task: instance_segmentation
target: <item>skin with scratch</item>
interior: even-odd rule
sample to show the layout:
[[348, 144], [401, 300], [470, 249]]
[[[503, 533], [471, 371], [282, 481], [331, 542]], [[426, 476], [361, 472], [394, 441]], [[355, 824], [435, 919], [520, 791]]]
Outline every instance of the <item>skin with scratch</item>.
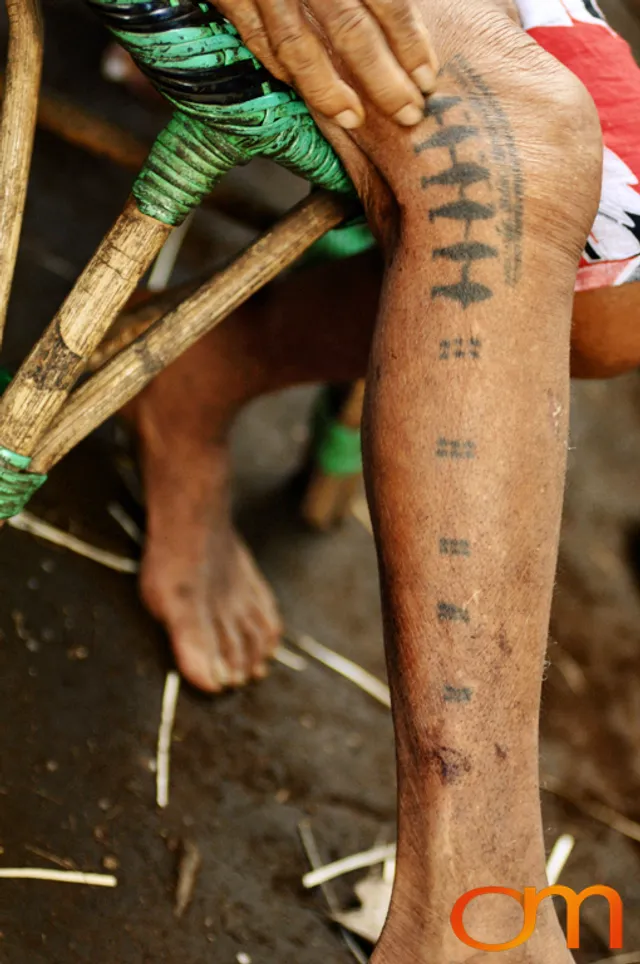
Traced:
[[[424, 12], [443, 70], [421, 127], [404, 135], [371, 107], [367, 126], [351, 138], [327, 128], [353, 177], [384, 248], [384, 273], [373, 255], [289, 277], [239, 313], [158, 380], [137, 402], [145, 462], [151, 524], [143, 587], [171, 631], [178, 660], [196, 686], [216, 690], [238, 646], [220, 627], [232, 625], [245, 667], [260, 667], [278, 629], [273, 607], [257, 645], [254, 605], [265, 585], [234, 564], [227, 508], [226, 431], [247, 398], [297, 382], [354, 379], [369, 365], [363, 453], [380, 567], [386, 641], [398, 748], [399, 848], [396, 887], [388, 924], [375, 954], [376, 964], [410, 960], [452, 964], [480, 957], [458, 942], [448, 925], [451, 908], [462, 893], [476, 886], [543, 887], [544, 861], [538, 794], [538, 709], [561, 507], [566, 444], [570, 339], [577, 374], [610, 374], [639, 364], [640, 344], [628, 334], [630, 312], [639, 304], [638, 286], [577, 295], [571, 324], [575, 269], [598, 203], [601, 155], [599, 125], [591, 102], [578, 82], [530, 41], [506, 15], [483, 0], [424, 0]], [[569, 956], [552, 908], [543, 904], [535, 938], [505, 956], [507, 964], [529, 961], [566, 962]], [[470, 934], [487, 941], [507, 941], [520, 929], [509, 902], [491, 898], [470, 907], [465, 919]], [[171, 478], [172, 466], [189, 457], [191, 477]], [[383, 284], [374, 330], [361, 320], [375, 315], [380, 273]], [[218, 634], [213, 644], [203, 625], [207, 618]], [[187, 604], [179, 590], [181, 582], [191, 589]], [[557, 189], [570, 179], [572, 192]]]
[[[296, 87], [309, 106], [345, 129], [353, 129], [364, 123], [365, 111], [359, 89], [365, 93], [376, 108], [402, 126], [412, 126], [422, 121], [423, 95], [433, 92], [435, 85], [437, 62], [421, 6], [416, 0], [304, 0], [212, 0], [213, 4], [235, 25], [249, 49], [276, 77]], [[331, 53], [337, 53], [353, 73], [355, 85], [346, 81], [332, 61]]]

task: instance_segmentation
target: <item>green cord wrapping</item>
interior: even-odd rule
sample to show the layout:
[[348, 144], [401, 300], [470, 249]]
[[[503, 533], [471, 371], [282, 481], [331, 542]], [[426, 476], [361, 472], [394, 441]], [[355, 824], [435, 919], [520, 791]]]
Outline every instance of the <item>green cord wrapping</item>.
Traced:
[[315, 413], [314, 452], [317, 465], [325, 475], [340, 476], [348, 476], [362, 473], [361, 433], [359, 429], [350, 428], [340, 423], [331, 412], [331, 389], [325, 389], [320, 395]]
[[[31, 458], [18, 454], [0, 446], [0, 519], [7, 519], [18, 514], [23, 510], [37, 490], [42, 486], [47, 479], [46, 475], [27, 472]], [[4, 369], [0, 369], [0, 396], [11, 381], [11, 375]]]
[[102, 16], [112, 33], [177, 109], [168, 127], [159, 135], [132, 191], [143, 213], [177, 226], [229, 170], [260, 155], [273, 159], [295, 173], [328, 190], [351, 194], [353, 187], [336, 154], [320, 132], [303, 101], [292, 90], [271, 77], [245, 47], [234, 27], [205, 3], [194, 0], [88, 0], [93, 9]]

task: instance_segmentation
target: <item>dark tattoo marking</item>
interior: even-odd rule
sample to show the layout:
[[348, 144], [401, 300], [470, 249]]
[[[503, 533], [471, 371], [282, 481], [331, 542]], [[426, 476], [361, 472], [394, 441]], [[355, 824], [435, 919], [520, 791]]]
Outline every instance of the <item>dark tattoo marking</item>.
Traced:
[[[453, 125], [447, 128], [443, 126], [426, 140], [415, 146], [414, 150], [417, 155], [426, 150], [437, 148], [445, 147], [450, 149], [463, 142], [471, 138], [478, 136], [479, 132], [477, 128], [469, 125]], [[452, 158], [452, 163], [456, 166], [456, 161]], [[438, 117], [439, 123], [443, 123], [442, 119]]]
[[460, 337], [452, 340], [441, 340], [439, 360], [463, 359], [468, 358], [475, 360], [480, 359], [480, 350], [482, 346], [480, 339], [472, 337], [466, 341]]
[[470, 542], [467, 540], [440, 538], [440, 554], [444, 555], [459, 556], [470, 556], [471, 554]]
[[512, 647], [509, 643], [504, 627], [501, 627], [499, 631], [497, 640], [499, 648], [504, 654], [508, 656], [512, 654]]
[[450, 458], [455, 460], [462, 459], [475, 459], [476, 455], [476, 443], [469, 440], [449, 440], [444, 438], [440, 438], [437, 443], [436, 456], [439, 458]]
[[[457, 188], [458, 198], [430, 209], [429, 218], [432, 223], [440, 219], [457, 222], [464, 226], [464, 237], [459, 243], [433, 250], [433, 259], [443, 259], [460, 264], [460, 277], [457, 282], [432, 287], [432, 297], [455, 301], [464, 309], [492, 298], [494, 290], [472, 278], [472, 269], [485, 261], [503, 256], [505, 276], [508, 285], [516, 284], [520, 273], [523, 208], [523, 179], [514, 137], [507, 117], [496, 96], [459, 55], [441, 72], [451, 74], [469, 96], [437, 96], [430, 99], [424, 115], [435, 120], [439, 128], [414, 148], [416, 154], [437, 150], [448, 150], [451, 166], [420, 180], [424, 191], [436, 186]], [[501, 248], [470, 239], [473, 228], [483, 222], [490, 224], [503, 243]], [[494, 203], [482, 203], [468, 196], [467, 189], [483, 183], [495, 196]], [[490, 160], [481, 151], [475, 156], [480, 160], [460, 157], [458, 152], [471, 150], [480, 137], [491, 144]], [[462, 105], [467, 109], [457, 110]]]
[[467, 623], [471, 620], [468, 610], [449, 603], [439, 602], [437, 608], [439, 621], [458, 622], [463, 622]]
[[507, 759], [508, 755], [507, 750], [503, 747], [496, 743], [495, 748], [496, 755], [498, 759], [503, 760]]
[[457, 201], [446, 204], [431, 210], [429, 214], [430, 221], [432, 222], [439, 218], [443, 218], [464, 221], [466, 224], [466, 233], [470, 230], [471, 223], [478, 220], [487, 220], [492, 219], [495, 215], [495, 211], [494, 207], [490, 205], [486, 205], [463, 198]]
[[465, 703], [471, 701], [473, 692], [472, 688], [466, 687], [459, 688], [449, 685], [445, 685], [443, 694], [445, 702]]
[[494, 247], [478, 242], [462, 242], [442, 248], [438, 248], [433, 251], [433, 259], [446, 258], [455, 262], [469, 262], [491, 258], [498, 258], [498, 251]]
[[428, 763], [435, 770], [443, 785], [455, 783], [465, 774], [470, 773], [472, 769], [470, 759], [460, 752], [452, 748], [444, 746], [438, 746], [428, 752]]
[[439, 174], [430, 176], [423, 176], [421, 182], [423, 190], [435, 184], [450, 186], [450, 185], [465, 186], [487, 180], [489, 180], [490, 174], [487, 168], [478, 164], [471, 162], [456, 162], [450, 168]]
[[505, 282], [510, 286], [516, 285], [520, 277], [522, 265], [522, 244], [524, 213], [524, 177], [516, 142], [508, 116], [496, 95], [478, 73], [474, 71], [462, 56], [458, 55], [447, 66], [447, 71], [451, 73], [460, 85], [468, 91], [473, 105], [480, 116], [491, 143], [492, 157], [497, 171], [495, 182], [498, 197], [497, 212], [497, 232], [503, 241]]

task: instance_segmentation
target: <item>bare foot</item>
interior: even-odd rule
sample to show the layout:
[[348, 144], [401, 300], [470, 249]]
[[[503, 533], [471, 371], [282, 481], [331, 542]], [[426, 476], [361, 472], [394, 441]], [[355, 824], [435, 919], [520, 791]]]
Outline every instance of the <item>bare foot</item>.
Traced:
[[[275, 599], [245, 545], [232, 526], [229, 502], [229, 458], [226, 440], [218, 441], [204, 436], [176, 410], [172, 419], [168, 393], [152, 389], [137, 400], [133, 414], [139, 431], [147, 505], [147, 536], [141, 574], [141, 595], [152, 614], [165, 625], [170, 637], [177, 665], [186, 679], [200, 689], [211, 693], [264, 676], [282, 630]], [[214, 420], [210, 412], [209, 434]]]

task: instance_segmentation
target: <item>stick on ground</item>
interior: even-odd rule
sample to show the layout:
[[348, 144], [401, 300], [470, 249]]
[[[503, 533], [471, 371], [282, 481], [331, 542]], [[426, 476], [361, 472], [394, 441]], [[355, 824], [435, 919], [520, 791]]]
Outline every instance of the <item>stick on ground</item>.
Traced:
[[111, 875], [78, 872], [74, 871], [55, 871], [47, 869], [27, 868], [0, 868], [0, 879], [13, 879], [46, 881], [112, 888], [117, 886], [117, 878]]
[[161, 721], [158, 735], [156, 777], [156, 799], [158, 807], [163, 808], [167, 807], [169, 800], [170, 748], [176, 709], [180, 686], [180, 677], [177, 672], [173, 671], [167, 674], [163, 695]]

